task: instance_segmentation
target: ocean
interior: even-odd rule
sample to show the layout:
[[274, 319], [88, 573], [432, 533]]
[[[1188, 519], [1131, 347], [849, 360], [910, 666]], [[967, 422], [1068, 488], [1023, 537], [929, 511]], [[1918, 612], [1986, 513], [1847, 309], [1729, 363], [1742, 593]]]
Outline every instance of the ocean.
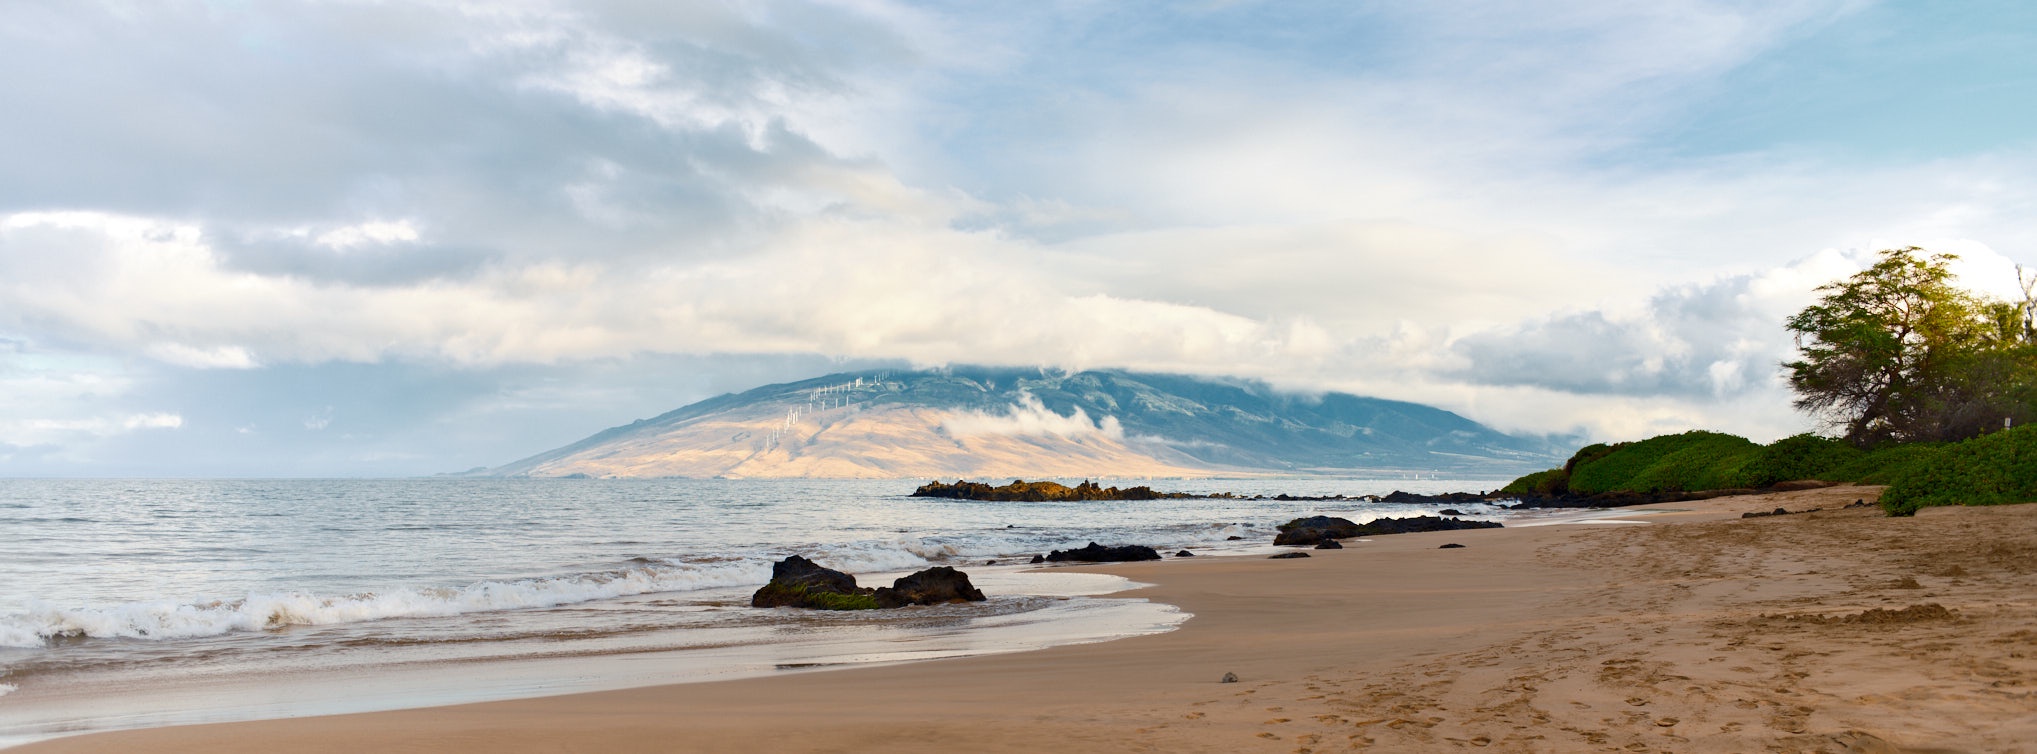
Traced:
[[[1213, 553], [1268, 550], [1276, 523], [1322, 512], [1358, 520], [1436, 512], [1438, 506], [1206, 498], [1131, 502], [999, 503], [909, 497], [915, 481], [424, 479], [368, 480], [46, 480], [0, 479], [0, 746], [78, 731], [420, 706], [1020, 650], [1168, 631], [1190, 617], [1170, 606], [1110, 595], [1137, 586], [1121, 578], [1029, 567], [1030, 556], [1095, 542]], [[850, 613], [750, 609], [747, 596], [769, 578], [771, 563], [793, 553], [853, 574], [868, 587], [934, 564], [958, 567], [992, 598], [988, 603]], [[1459, 491], [1498, 487], [1498, 480], [1305, 479], [1098, 480], [1189, 492], [1313, 496]], [[1517, 514], [1495, 506], [1459, 506], [1470, 518], [1504, 521]]]

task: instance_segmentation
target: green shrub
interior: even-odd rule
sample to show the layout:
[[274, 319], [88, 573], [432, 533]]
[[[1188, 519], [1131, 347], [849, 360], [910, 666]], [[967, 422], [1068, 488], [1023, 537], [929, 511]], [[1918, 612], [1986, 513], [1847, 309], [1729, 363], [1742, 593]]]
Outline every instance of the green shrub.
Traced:
[[1607, 492], [1684, 492], [1764, 486], [1797, 479], [1889, 485], [1881, 504], [1893, 515], [1910, 515], [1922, 507], [1957, 504], [1982, 505], [2037, 501], [2037, 424], [1950, 444], [1912, 443], [1863, 451], [1843, 442], [1804, 433], [1761, 446], [1736, 436], [1700, 430], [1634, 442], [1590, 445], [1575, 453], [1564, 468], [1538, 472], [1513, 480], [1501, 492], [1592, 495]]
[[1882, 506], [1892, 515], [1913, 515], [1919, 508], [1940, 505], [1988, 505], [2037, 501], [2037, 426], [2025, 426], [1937, 447], [1926, 462], [1910, 461], [1892, 478], [1881, 499]]
[[1886, 446], [1865, 452], [1839, 465], [1828, 472], [1828, 481], [1842, 481], [1863, 484], [1889, 484], [1895, 479], [1906, 475], [1914, 468], [1931, 465], [1944, 445], [1932, 443], [1914, 443], [1910, 444]]
[[1568, 473], [1574, 473], [1579, 465], [1592, 462], [1603, 458], [1634, 443], [1623, 442], [1611, 444], [1595, 444], [1586, 446], [1577, 451], [1566, 463], [1562, 470]]
[[1557, 468], [1533, 473], [1515, 480], [1504, 487], [1500, 491], [1507, 494], [1521, 494], [1560, 495], [1568, 491], [1567, 482], [1568, 474], [1565, 469]]
[[1847, 442], [1806, 433], [1778, 440], [1762, 448], [1743, 468], [1744, 480], [1749, 487], [1764, 487], [1781, 482], [1806, 479], [1819, 479], [1829, 481], [1851, 481], [1835, 476], [1835, 472], [1866, 454]]
[[1637, 442], [1587, 448], [1571, 459], [1568, 489], [1579, 494], [1596, 494], [1609, 491], [1668, 492], [1731, 488], [1749, 486], [1741, 470], [1761, 447], [1739, 436], [1697, 430], [1674, 435], [1664, 435]]

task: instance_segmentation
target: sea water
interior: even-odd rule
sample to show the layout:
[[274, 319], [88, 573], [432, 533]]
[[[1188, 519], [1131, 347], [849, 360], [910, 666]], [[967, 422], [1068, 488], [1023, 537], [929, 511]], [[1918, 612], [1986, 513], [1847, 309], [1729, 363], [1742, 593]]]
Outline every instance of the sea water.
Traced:
[[[1267, 547], [1277, 523], [1322, 512], [1358, 520], [1436, 512], [1437, 506], [1212, 498], [1121, 502], [1005, 503], [910, 497], [911, 481], [403, 479], [399, 480], [0, 480], [0, 746], [75, 731], [400, 707], [735, 677], [793, 670], [1022, 650], [1166, 631], [1188, 618], [1170, 606], [1108, 595], [1137, 586], [1121, 578], [1027, 567], [1030, 556], [1095, 542], [1217, 553]], [[961, 567], [991, 599], [986, 603], [850, 613], [750, 609], [747, 595], [768, 580], [772, 562], [796, 553], [875, 585], [932, 564]], [[1475, 490], [1499, 485], [1495, 480], [1308, 479], [1105, 481], [1189, 492], [1317, 496]], [[1511, 513], [1493, 506], [1457, 506], [1472, 518], [1503, 520]]]

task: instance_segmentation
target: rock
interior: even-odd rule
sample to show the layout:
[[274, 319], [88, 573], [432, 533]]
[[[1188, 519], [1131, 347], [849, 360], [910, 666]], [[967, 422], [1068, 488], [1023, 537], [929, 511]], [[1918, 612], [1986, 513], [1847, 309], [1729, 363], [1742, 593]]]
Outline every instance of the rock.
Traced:
[[774, 564], [772, 580], [753, 594], [752, 607], [796, 607], [831, 610], [873, 609], [879, 606], [872, 596], [874, 590], [858, 586], [853, 576], [822, 567], [800, 556], [794, 555]]
[[984, 565], [991, 566], [996, 564], [996, 560], [986, 560]]
[[1466, 547], [1464, 545], [1456, 543], [1445, 543], [1447, 544], [1440, 545], [1438, 549], [1461, 549]]
[[1462, 512], [1453, 508], [1447, 508], [1438, 512], [1438, 515], [1443, 516], [1452, 516], [1454, 517], [1466, 515]]
[[917, 488], [910, 496], [993, 501], [1045, 502], [1050, 501], [1146, 500], [1191, 498], [1195, 496], [1185, 493], [1156, 491], [1146, 485], [1121, 489], [1116, 487], [1102, 487], [1086, 480], [1073, 488], [1053, 482], [1025, 482], [1018, 479], [1007, 485], [993, 487], [987, 484], [960, 480], [953, 484], [946, 484], [936, 480]]
[[1343, 545], [1335, 539], [1325, 539], [1313, 548], [1319, 550], [1338, 549], [1343, 549]]
[[1380, 518], [1361, 525], [1342, 518], [1316, 516], [1296, 519], [1280, 526], [1281, 533], [1276, 537], [1275, 545], [1304, 546], [1315, 545], [1326, 539], [1341, 539], [1359, 536], [1371, 536], [1404, 533], [1492, 528], [1503, 528], [1499, 523], [1427, 516], [1400, 518]]
[[1288, 552], [1269, 556], [1269, 559], [1283, 559], [1306, 558], [1311, 556], [1305, 552]]
[[1308, 546], [1318, 544], [1325, 540], [1358, 536], [1358, 524], [1344, 518], [1321, 516], [1313, 516], [1294, 520], [1279, 526], [1280, 533], [1276, 536], [1274, 544], [1281, 546]]
[[1458, 492], [1435, 495], [1425, 495], [1405, 492], [1397, 490], [1375, 500], [1379, 502], [1394, 504], [1430, 505], [1435, 504], [1460, 504], [1484, 502], [1487, 496], [1480, 494]]
[[1791, 512], [1782, 507], [1779, 507], [1773, 510], [1770, 515], [1787, 515]]
[[892, 586], [877, 588], [872, 596], [880, 608], [893, 608], [914, 605], [932, 605], [962, 602], [978, 602], [987, 600], [982, 592], [973, 587], [966, 574], [950, 567], [940, 566], [920, 571], [896, 580]]
[[1239, 541], [1245, 539], [1245, 537], [1234, 535], [1226, 537], [1226, 541]]
[[1044, 559], [1049, 562], [1117, 562], [1159, 560], [1162, 556], [1151, 547], [1136, 545], [1126, 545], [1107, 547], [1092, 542], [1082, 548], [1064, 551], [1058, 550], [1050, 552]]
[[1220, 678], [1220, 683], [1235, 683], [1239, 681], [1235, 673], [1227, 672]]
[[1041, 555], [1035, 555], [1029, 562], [1033, 564], [1038, 564], [1046, 562], [1046, 558]]
[[858, 586], [853, 576], [820, 566], [795, 554], [773, 565], [773, 579], [753, 595], [752, 607], [794, 607], [828, 610], [859, 610], [986, 600], [985, 596], [971, 585], [966, 574], [946, 566], [927, 569], [896, 580], [891, 587], [872, 589]]
[[1174, 555], [1178, 558], [1183, 557], [1195, 557], [1195, 554], [1187, 550], [1181, 550]]

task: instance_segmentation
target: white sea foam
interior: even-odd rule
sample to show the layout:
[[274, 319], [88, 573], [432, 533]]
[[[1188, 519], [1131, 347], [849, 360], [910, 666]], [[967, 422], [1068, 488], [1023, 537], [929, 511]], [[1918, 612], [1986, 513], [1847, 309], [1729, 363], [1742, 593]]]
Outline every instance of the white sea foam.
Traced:
[[101, 607], [69, 608], [32, 600], [24, 611], [0, 616], [0, 647], [41, 647], [52, 637], [167, 639], [213, 636], [238, 631], [257, 631], [295, 625], [325, 625], [395, 618], [444, 616], [477, 612], [549, 607], [623, 596], [759, 583], [769, 578], [769, 563], [758, 561], [710, 564], [660, 563], [625, 569], [567, 576], [504, 581], [482, 581], [459, 587], [431, 587], [331, 596], [292, 591], [248, 595], [243, 598], [195, 603], [170, 600], [140, 601]]
[[17, 686], [10, 684], [0, 683], [0, 696], [4, 696], [17, 690]]

